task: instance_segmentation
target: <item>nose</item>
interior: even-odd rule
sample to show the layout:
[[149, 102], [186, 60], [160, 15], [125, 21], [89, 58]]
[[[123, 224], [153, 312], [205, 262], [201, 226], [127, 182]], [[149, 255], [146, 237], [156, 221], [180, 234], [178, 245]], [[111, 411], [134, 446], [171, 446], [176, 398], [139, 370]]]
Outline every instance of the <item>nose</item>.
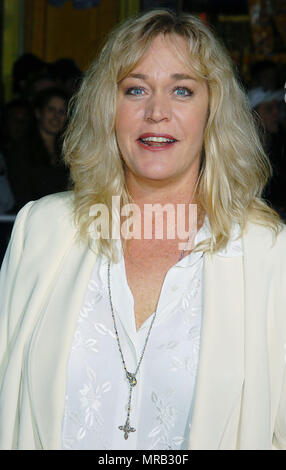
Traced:
[[159, 94], [155, 94], [151, 96], [146, 104], [145, 115], [145, 120], [150, 122], [154, 122], [169, 121], [171, 118], [171, 111], [170, 106], [168, 100], [165, 96]]

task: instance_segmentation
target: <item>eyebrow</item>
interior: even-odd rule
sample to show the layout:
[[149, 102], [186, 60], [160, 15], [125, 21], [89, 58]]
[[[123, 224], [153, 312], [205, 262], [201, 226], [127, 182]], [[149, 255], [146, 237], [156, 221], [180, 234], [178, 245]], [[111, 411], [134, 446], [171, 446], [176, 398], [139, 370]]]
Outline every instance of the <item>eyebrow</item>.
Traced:
[[[187, 74], [183, 73], [175, 73], [170, 75], [170, 78], [174, 80], [174, 81], [183, 80], [196, 80], [197, 82], [197, 79]], [[144, 80], [146, 80], [150, 77], [148, 75], [140, 73], [130, 73], [126, 78], [130, 77]]]

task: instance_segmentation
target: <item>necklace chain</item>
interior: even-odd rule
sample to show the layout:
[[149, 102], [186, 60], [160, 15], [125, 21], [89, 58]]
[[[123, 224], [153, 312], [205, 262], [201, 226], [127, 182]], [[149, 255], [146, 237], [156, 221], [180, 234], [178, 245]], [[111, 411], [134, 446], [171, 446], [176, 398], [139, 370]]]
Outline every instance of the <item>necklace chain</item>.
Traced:
[[[109, 299], [110, 305], [114, 328], [117, 343], [126, 377], [129, 383], [129, 391], [127, 411], [127, 415], [126, 420], [124, 425], [117, 426], [120, 430], [124, 431], [124, 438], [128, 439], [130, 431], [135, 433], [136, 429], [130, 426], [130, 420], [131, 404], [133, 388], [137, 385], [137, 381], [136, 376], [139, 370], [145, 351], [149, 338], [156, 317], [157, 311], [156, 309], [148, 331], [146, 337], [144, 345], [136, 368], [133, 373], [128, 371], [126, 365], [120, 342], [115, 318], [113, 305], [111, 292], [111, 288], [110, 263], [108, 263], [108, 289]], [[183, 250], [178, 261], [179, 262], [183, 258], [187, 250], [187, 245], [189, 241], [190, 235]]]
[[134, 373], [129, 372], [127, 369], [122, 350], [120, 342], [116, 323], [113, 306], [111, 291], [110, 268], [110, 263], [108, 263], [108, 289], [110, 305], [115, 333], [116, 337], [117, 343], [121, 357], [122, 362], [126, 377], [129, 383], [129, 392], [127, 412], [127, 416], [125, 424], [118, 427], [120, 430], [124, 431], [124, 438], [128, 440], [128, 432], [135, 432], [136, 428], [130, 427], [130, 416], [132, 395], [133, 389], [137, 384], [136, 376], [139, 370], [145, 351], [149, 338], [156, 316], [157, 311], [155, 311], [153, 318], [151, 322], [139, 360], [136, 368]]

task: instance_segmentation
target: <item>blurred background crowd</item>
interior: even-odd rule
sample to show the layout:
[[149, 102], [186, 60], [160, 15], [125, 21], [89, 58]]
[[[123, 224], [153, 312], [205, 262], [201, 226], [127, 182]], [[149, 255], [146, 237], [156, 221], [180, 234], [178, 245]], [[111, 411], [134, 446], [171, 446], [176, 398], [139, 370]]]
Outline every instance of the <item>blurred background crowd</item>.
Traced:
[[37, 199], [45, 195], [66, 190], [68, 183], [68, 172], [62, 162], [61, 155], [62, 135], [66, 125], [68, 104], [80, 81], [81, 71], [72, 59], [61, 59], [53, 63], [47, 63], [31, 53], [26, 53], [16, 60], [13, 66], [13, 86], [14, 98], [3, 105], [1, 115], [1, 135], [0, 139], [1, 175], [7, 173], [6, 192], [2, 187], [0, 203], [0, 212], [16, 212], [28, 201]]
[[[98, 49], [104, 37], [115, 24], [128, 16], [149, 8], [164, 7], [183, 10], [197, 15], [218, 32], [230, 52], [252, 109], [256, 116], [262, 143], [273, 167], [273, 175], [263, 195], [286, 221], [286, 121], [285, 98], [286, 62], [286, 0], [164, 0], [3, 0], [0, 10], [0, 25], [2, 37], [1, 63], [2, 69], [2, 88], [0, 107], [0, 263], [8, 241], [15, 215], [25, 203], [51, 193], [67, 190], [69, 186], [69, 173], [61, 159], [62, 138], [67, 122], [67, 110], [71, 99], [79, 87], [83, 73]], [[11, 25], [11, 15], [17, 16], [17, 35], [22, 17], [22, 27], [16, 50], [9, 50], [8, 38], [13, 39], [13, 29]]]

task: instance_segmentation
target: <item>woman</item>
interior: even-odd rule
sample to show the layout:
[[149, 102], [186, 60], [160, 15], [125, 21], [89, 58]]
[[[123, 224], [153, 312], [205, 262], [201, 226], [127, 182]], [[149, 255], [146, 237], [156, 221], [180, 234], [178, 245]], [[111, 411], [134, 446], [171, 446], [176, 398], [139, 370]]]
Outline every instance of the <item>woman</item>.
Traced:
[[53, 88], [49, 88], [39, 92], [36, 96], [34, 102], [35, 123], [26, 137], [18, 142], [10, 151], [7, 156], [7, 160], [10, 180], [16, 199], [16, 205], [18, 209], [22, 207], [27, 202], [58, 191], [63, 191], [67, 188], [68, 180], [68, 173], [63, 164], [61, 157], [61, 136], [65, 126], [67, 117], [67, 106], [68, 102], [67, 97], [61, 89]]
[[[270, 449], [272, 444], [280, 448], [286, 447], [285, 354], [286, 330], [285, 305], [286, 235], [278, 216], [259, 198], [269, 173], [268, 163], [257, 136], [245, 98], [233, 74], [230, 60], [209, 29], [194, 17], [162, 11], [151, 11], [120, 26], [110, 37], [102, 52], [85, 77], [75, 103], [64, 146], [65, 160], [70, 166], [75, 189], [70, 193], [53, 195], [26, 205], [18, 216], [1, 275], [1, 448], [28, 449]], [[167, 227], [157, 224], [155, 216], [160, 216]], [[194, 222], [199, 227], [194, 239]]]

